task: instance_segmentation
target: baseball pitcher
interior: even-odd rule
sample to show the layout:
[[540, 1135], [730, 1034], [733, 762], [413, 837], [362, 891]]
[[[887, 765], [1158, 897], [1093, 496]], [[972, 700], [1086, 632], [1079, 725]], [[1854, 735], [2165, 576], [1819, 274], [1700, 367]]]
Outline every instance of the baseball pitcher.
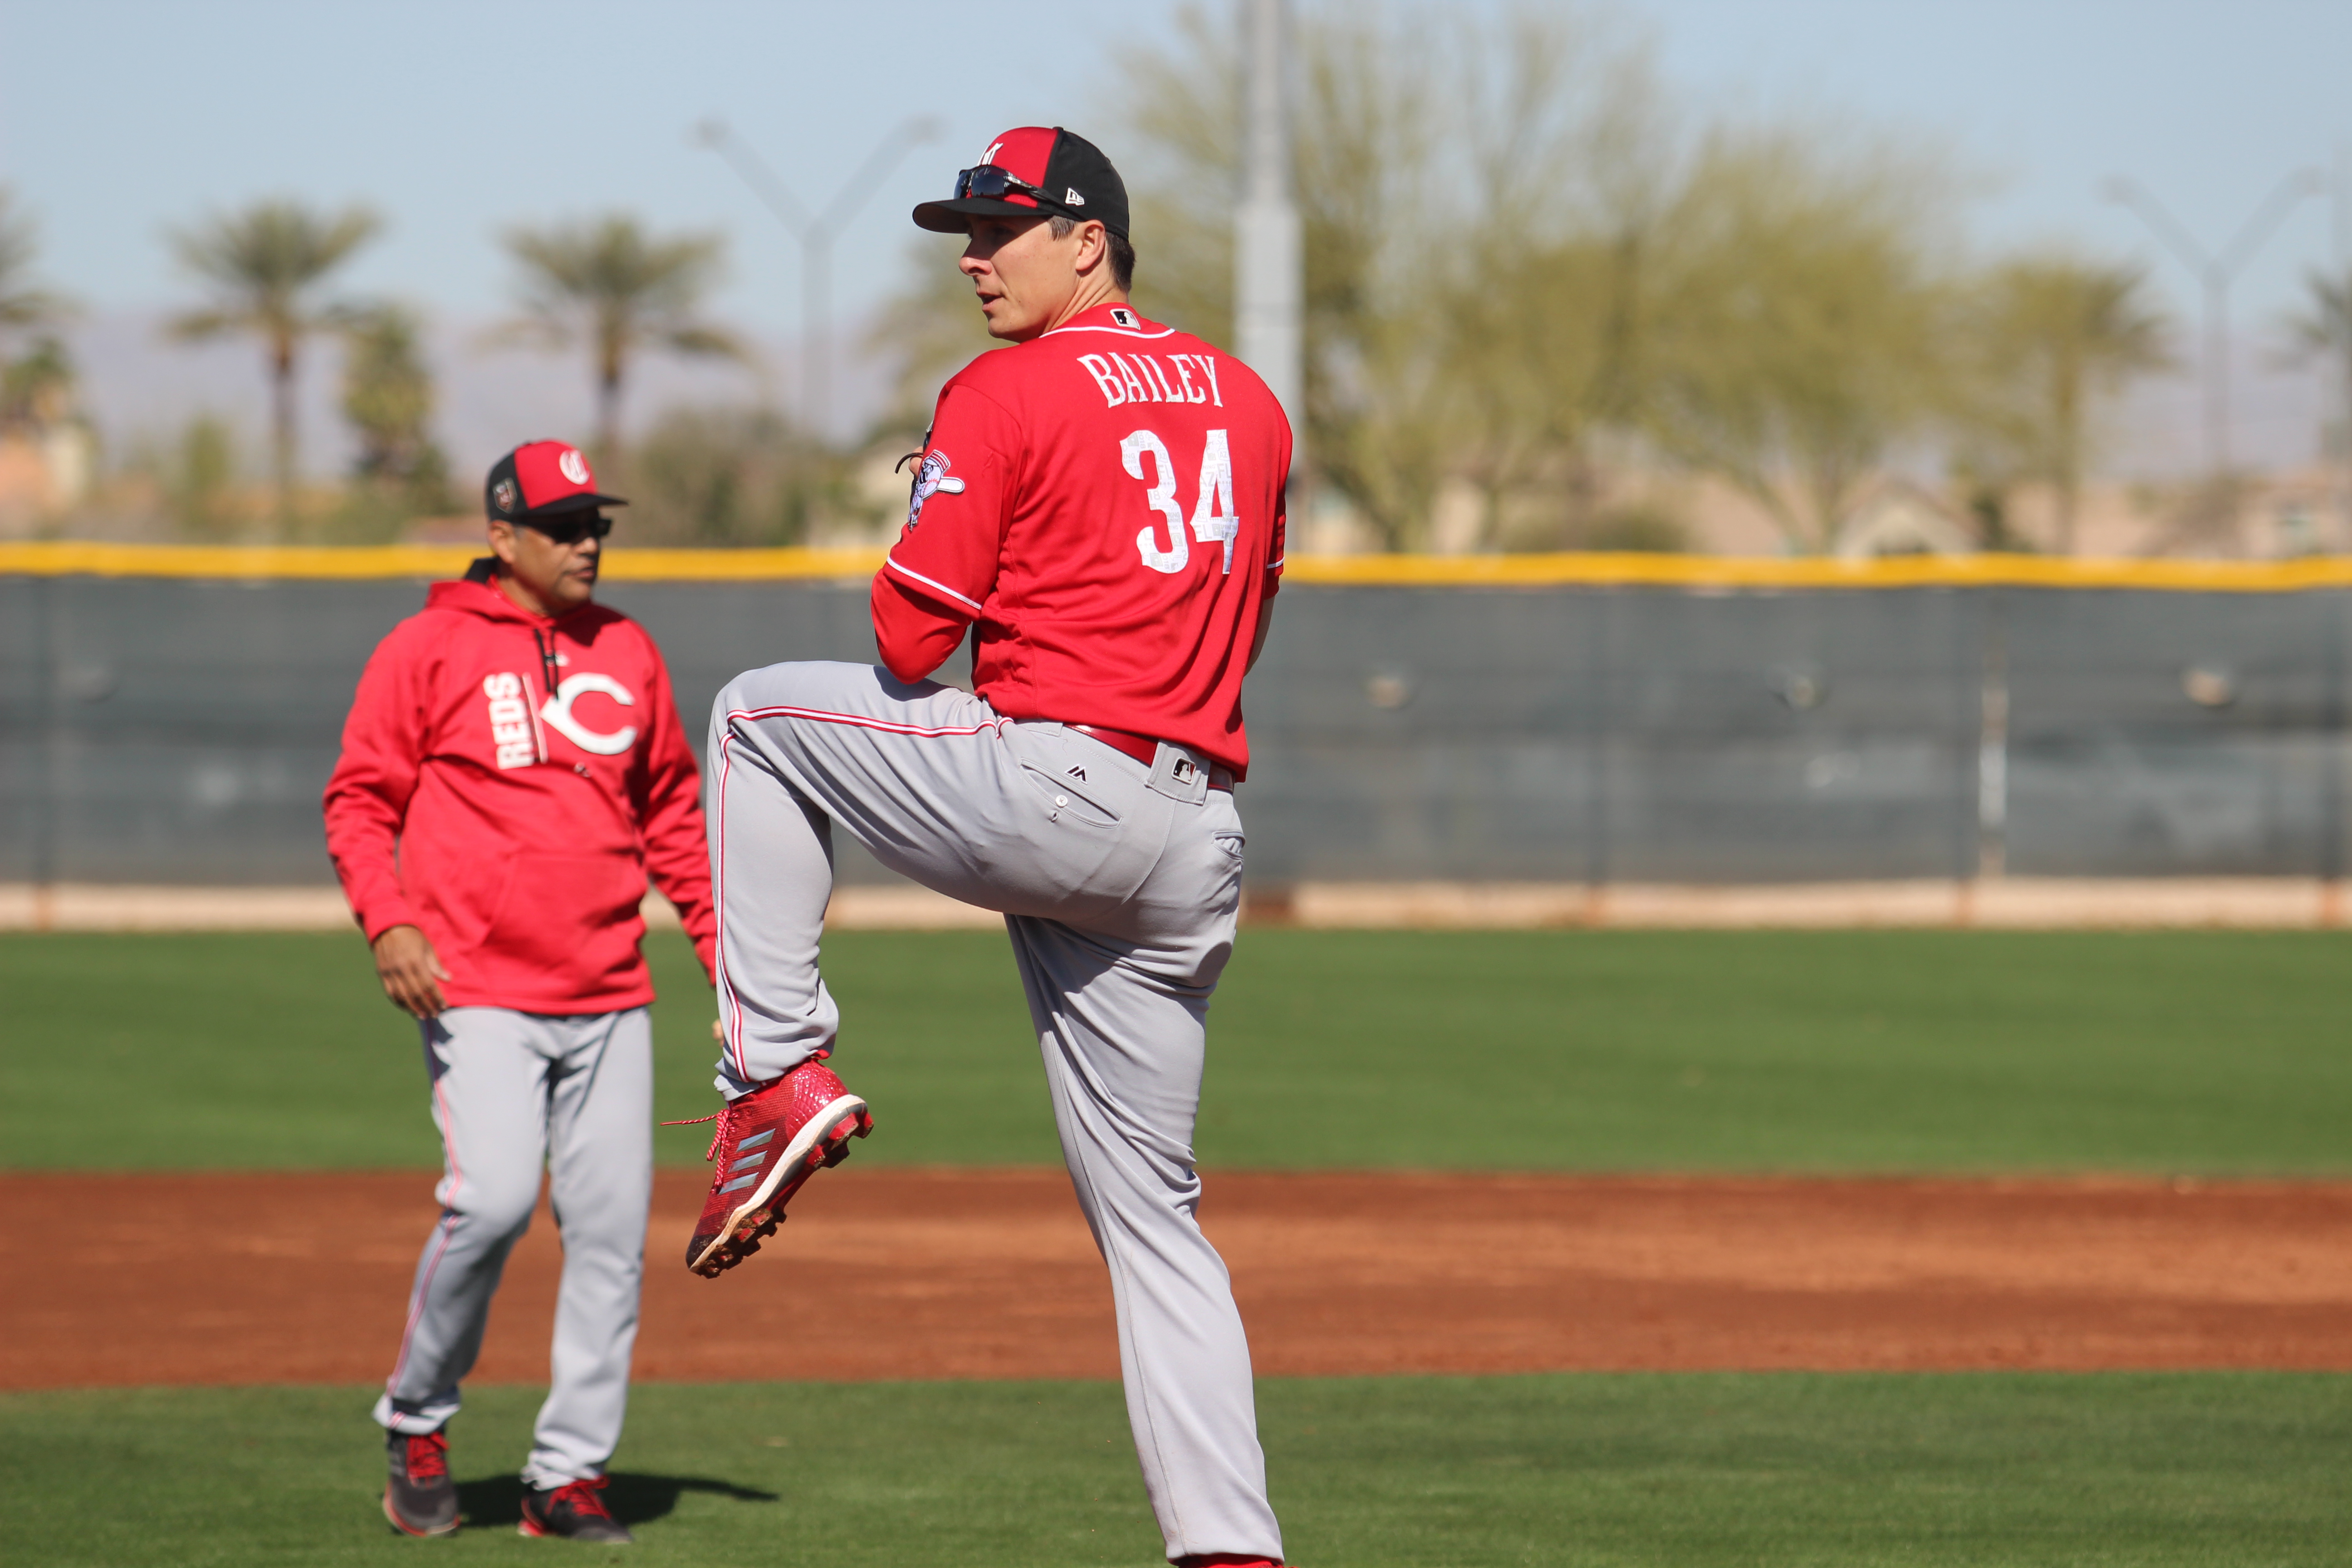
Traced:
[[446, 1171], [436, 1192], [443, 1212], [421, 1256], [394, 1370], [373, 1414], [388, 1433], [387, 1519], [409, 1535], [446, 1534], [459, 1524], [444, 1432], [478, 1350], [504, 1261], [529, 1225], [545, 1165], [565, 1252], [547, 1396], [526, 1467], [522, 1532], [603, 1542], [631, 1539], [598, 1496], [625, 1415], [652, 1173], [651, 983], [639, 947], [647, 870], [677, 909], [707, 969], [715, 939], [696, 761], [681, 732], [660, 651], [636, 624], [592, 602], [609, 520], [583, 455], [562, 442], [530, 442], [499, 461], [487, 482], [490, 550], [461, 581], [433, 584], [425, 607], [381, 642], [362, 675], [324, 804], [328, 846], [389, 998], [417, 1018]]
[[[872, 586], [872, 616], [885, 667], [786, 663], [739, 676], [718, 698], [708, 752], [711, 862], [719, 907], [720, 1092], [712, 1192], [688, 1247], [688, 1266], [714, 1276], [756, 1249], [798, 1187], [872, 1126], [866, 1107], [826, 1065], [839, 1021], [817, 963], [836, 825], [910, 879], [1004, 914], [1044, 1058], [1061, 1141], [1078, 1199], [1110, 1271], [1129, 1411], [1146, 1486], [1173, 1562], [1276, 1565], [1283, 1549], [1265, 1490], [1247, 1345], [1223, 1262], [1199, 1229], [1192, 1147], [1208, 1004], [1234, 942], [1245, 842], [1233, 792], [1249, 761], [1239, 691], [1263, 642], [1281, 568], [1290, 434], [1279, 405], [1252, 371], [1212, 345], [1142, 318], [1127, 303], [1133, 260], [1124, 184], [1098, 149], [1061, 128], [1010, 130], [957, 179], [953, 198], [916, 208], [918, 226], [970, 237], [961, 262], [992, 334], [1014, 346], [982, 355], [945, 385], [917, 469], [906, 526]], [[975, 651], [973, 695], [926, 679], [970, 634]]]

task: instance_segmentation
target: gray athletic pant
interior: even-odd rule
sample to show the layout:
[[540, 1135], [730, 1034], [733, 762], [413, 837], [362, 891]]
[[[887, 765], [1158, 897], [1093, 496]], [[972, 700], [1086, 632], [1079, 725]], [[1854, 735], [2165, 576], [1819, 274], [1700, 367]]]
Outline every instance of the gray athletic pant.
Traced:
[[1209, 791], [1200, 759], [1164, 744], [1153, 769], [1058, 723], [1003, 721], [979, 698], [930, 682], [905, 685], [877, 668], [804, 662], [746, 672], [719, 695], [706, 765], [714, 801], [707, 815], [719, 910], [719, 984], [725, 1036], [719, 1087], [730, 1095], [784, 1072], [835, 1039], [838, 1013], [818, 973], [819, 938], [833, 880], [830, 823], [838, 822], [887, 866], [941, 893], [1004, 913], [1043, 1053], [1064, 1152], [1084, 1213], [1111, 1272], [1128, 1407], [1144, 1478], [1171, 1558], [1217, 1553], [1281, 1557], [1280, 1535], [1265, 1494], [1247, 1345], [1224, 1266], [1194, 1218], [1201, 1190], [1192, 1153], [1209, 998], [1230, 952], [1239, 900], [1244, 838], [1231, 793]]
[[547, 1016], [488, 1007], [451, 1008], [422, 1026], [436, 1121], [444, 1139], [445, 1175], [436, 1192], [444, 1211], [420, 1258], [398, 1359], [373, 1415], [386, 1428], [414, 1436], [437, 1431], [460, 1407], [459, 1384], [475, 1363], [505, 1259], [529, 1226], [545, 1166], [565, 1253], [551, 1359], [551, 1390], [539, 1415], [523, 1479], [540, 1489], [601, 1475], [621, 1436], [636, 1327], [652, 1174], [652, 1047], [646, 1008], [599, 1015]]

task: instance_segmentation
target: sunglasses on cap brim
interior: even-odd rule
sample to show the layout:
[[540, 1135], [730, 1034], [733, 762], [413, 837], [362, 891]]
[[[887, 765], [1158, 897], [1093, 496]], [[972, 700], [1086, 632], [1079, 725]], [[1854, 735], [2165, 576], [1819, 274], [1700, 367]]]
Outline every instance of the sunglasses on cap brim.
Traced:
[[523, 518], [522, 524], [541, 533], [559, 545], [574, 545], [586, 537], [601, 540], [608, 536], [614, 525], [614, 520], [600, 513], [574, 512], [541, 519]]
[[982, 165], [959, 171], [952, 199], [960, 200], [969, 198], [1001, 199], [1009, 194], [1021, 194], [1034, 199], [1042, 205], [1059, 209], [1063, 204], [1053, 201], [1043, 189], [1021, 180], [1002, 168], [992, 165]]

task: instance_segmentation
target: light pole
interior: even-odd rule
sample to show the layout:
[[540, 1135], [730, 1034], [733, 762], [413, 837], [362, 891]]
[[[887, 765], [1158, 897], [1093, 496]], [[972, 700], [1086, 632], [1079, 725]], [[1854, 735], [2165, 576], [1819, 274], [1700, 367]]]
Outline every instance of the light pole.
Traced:
[[1289, 5], [1283, 0], [1239, 0], [1244, 72], [1243, 155], [1235, 221], [1236, 349], [1243, 361], [1255, 370], [1284, 407], [1297, 437], [1303, 432], [1303, 359], [1301, 325], [1303, 251], [1301, 222], [1293, 196]]
[[2287, 174], [2220, 252], [2209, 254], [2177, 219], [2141, 184], [2126, 177], [2111, 177], [2102, 187], [2105, 197], [2134, 211], [2171, 254], [2200, 279], [2202, 289], [2201, 375], [2204, 408], [2204, 462], [2210, 477], [2224, 477], [2231, 466], [2228, 292], [2238, 274], [2297, 203], [2326, 189], [2325, 178], [2315, 170], [2304, 169]]
[[[2336, 285], [2352, 291], [2352, 142], [2338, 145], [2335, 164], [2332, 196], [2332, 257]], [[2342, 380], [2339, 389], [2344, 421], [2338, 550], [2352, 552], [2352, 342], [2343, 345]], [[2352, 292], [2345, 300], [2346, 311], [2352, 312]], [[2352, 320], [2343, 324], [2352, 333]]]
[[813, 214], [793, 193], [774, 170], [720, 118], [707, 119], [695, 129], [694, 141], [719, 153], [798, 241], [803, 253], [802, 353], [803, 361], [802, 424], [812, 432], [820, 432], [832, 419], [831, 289], [831, 247], [838, 233], [871, 193], [874, 184], [911, 148], [938, 138], [944, 128], [937, 119], [919, 116], [906, 119], [886, 135], [825, 207]]

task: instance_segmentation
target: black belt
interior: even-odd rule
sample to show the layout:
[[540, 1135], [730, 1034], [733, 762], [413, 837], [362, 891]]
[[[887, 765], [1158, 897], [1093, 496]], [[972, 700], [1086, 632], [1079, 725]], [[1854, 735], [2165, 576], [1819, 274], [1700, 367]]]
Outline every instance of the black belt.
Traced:
[[[1079, 723], [1066, 723], [1065, 728], [1087, 735], [1150, 767], [1155, 765], [1159, 748], [1163, 742], [1152, 738], [1116, 729]], [[1235, 781], [1229, 767], [1213, 762], [1209, 766], [1209, 789], [1231, 793]]]

